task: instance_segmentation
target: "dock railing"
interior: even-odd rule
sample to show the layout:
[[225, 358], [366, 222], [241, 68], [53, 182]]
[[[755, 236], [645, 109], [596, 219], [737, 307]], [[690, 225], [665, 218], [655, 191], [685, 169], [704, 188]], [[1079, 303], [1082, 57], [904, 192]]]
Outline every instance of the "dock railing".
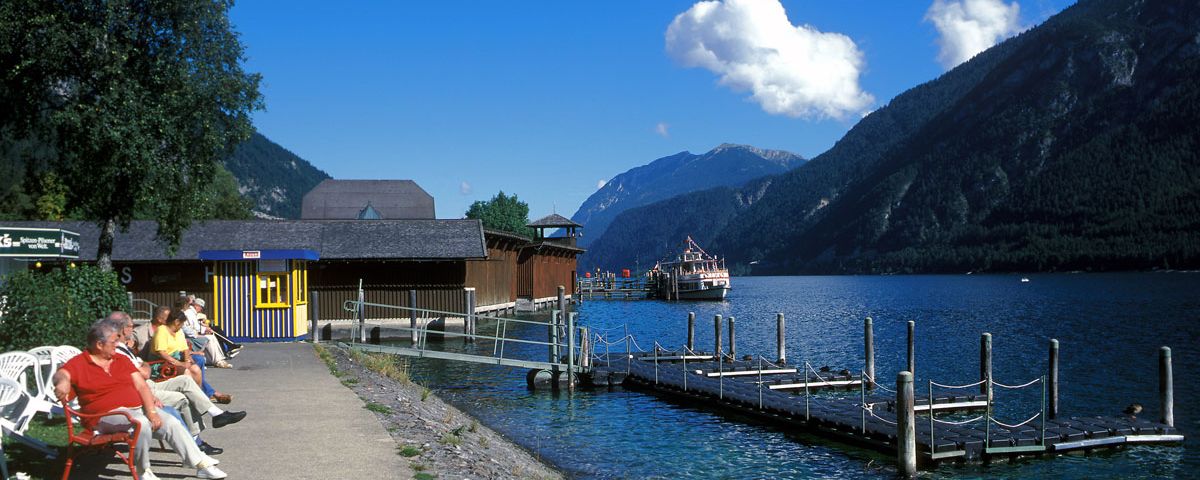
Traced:
[[[357, 342], [350, 342], [351, 347], [367, 351], [375, 351], [413, 356], [551, 370], [555, 372], [564, 371], [572, 376], [585, 370], [584, 366], [592, 363], [582, 361], [584, 355], [591, 355], [590, 348], [580, 348], [581, 342], [576, 342], [587, 329], [575, 326], [576, 312], [564, 314], [559, 310], [552, 310], [551, 321], [547, 322], [476, 314], [472, 312], [454, 312], [423, 308], [373, 303], [360, 300], [345, 300], [342, 308], [357, 315], [353, 335]], [[399, 312], [410, 319], [409, 325], [389, 325], [389, 329], [409, 333], [410, 347], [376, 345], [379, 340], [377, 334], [371, 334], [368, 342], [367, 320], [363, 312], [368, 307], [378, 310]], [[490, 356], [473, 353], [450, 352], [429, 349], [430, 333], [443, 338], [461, 338], [467, 343], [492, 342], [492, 352]], [[540, 327], [546, 328], [548, 341], [509, 337], [509, 332], [513, 325]], [[515, 345], [546, 347], [544, 360], [536, 360], [537, 354], [525, 349], [520, 353], [531, 358], [514, 358], [506, 350]], [[436, 320], [441, 320], [444, 326], [446, 318], [464, 318], [464, 332], [448, 329], [436, 330], [432, 328]], [[477, 331], [479, 322], [495, 323], [494, 334], [482, 334]]]

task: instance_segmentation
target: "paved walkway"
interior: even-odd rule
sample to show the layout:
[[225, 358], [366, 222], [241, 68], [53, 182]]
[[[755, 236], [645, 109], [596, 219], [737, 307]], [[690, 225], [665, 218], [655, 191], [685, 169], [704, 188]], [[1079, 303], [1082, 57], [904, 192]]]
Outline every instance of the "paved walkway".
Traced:
[[[230, 479], [267, 479], [412, 478], [412, 473], [405, 458], [398, 454], [394, 442], [373, 413], [363, 408], [364, 402], [332, 376], [327, 367], [315, 354], [311, 345], [304, 343], [247, 344], [242, 353], [232, 361], [234, 369], [209, 369], [209, 382], [219, 390], [233, 395], [233, 403], [220, 407], [248, 412], [248, 417], [239, 423], [219, 429], [207, 429], [201, 436], [209, 443], [225, 449], [217, 458]], [[177, 455], [159, 448], [155, 442], [151, 452], [152, 470], [162, 479], [194, 478], [195, 469], [181, 467]], [[108, 463], [89, 461], [96, 468], [72, 473], [72, 478], [132, 478], [115, 457]]]

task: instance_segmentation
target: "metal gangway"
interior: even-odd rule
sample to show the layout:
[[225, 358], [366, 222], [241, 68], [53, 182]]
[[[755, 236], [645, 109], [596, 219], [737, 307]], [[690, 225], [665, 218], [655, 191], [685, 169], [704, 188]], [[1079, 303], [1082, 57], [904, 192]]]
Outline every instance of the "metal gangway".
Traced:
[[[592, 365], [588, 328], [577, 326], [577, 313], [553, 309], [547, 322], [476, 314], [472, 312], [454, 312], [367, 302], [361, 299], [344, 301], [342, 309], [356, 314], [353, 341], [343, 343], [346, 347], [365, 352], [383, 353], [414, 357], [506, 366], [531, 369], [530, 378], [539, 371], [546, 371], [556, 378], [561, 374], [567, 374], [567, 386], [573, 386], [577, 375], [588, 373]], [[396, 318], [409, 318], [408, 324], [389, 324], [388, 329], [408, 333], [407, 346], [403, 338], [391, 345], [368, 342], [368, 320], [364, 312], [368, 308], [397, 312]], [[474, 345], [470, 352], [449, 351], [439, 348], [431, 348], [430, 337], [442, 339], [461, 338], [464, 344]], [[465, 322], [462, 331], [454, 331], [444, 326], [446, 318], [461, 318]], [[543, 330], [546, 336], [544, 341], [530, 338], [530, 331]], [[440, 329], [433, 328], [438, 319], [442, 320]], [[488, 344], [492, 347], [490, 353], [483, 354]], [[485, 324], [485, 331], [480, 333], [479, 324]], [[438, 347], [445, 346], [445, 342], [433, 342]]]

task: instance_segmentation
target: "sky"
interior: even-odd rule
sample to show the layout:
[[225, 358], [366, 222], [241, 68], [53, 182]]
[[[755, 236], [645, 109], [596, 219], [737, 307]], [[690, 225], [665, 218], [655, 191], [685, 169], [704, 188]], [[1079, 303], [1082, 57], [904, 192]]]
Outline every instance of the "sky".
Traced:
[[873, 1], [729, 0], [700, 2], [675, 0], [582, 2], [558, 1], [485, 2], [448, 0], [433, 2], [359, 1], [351, 2], [242, 0], [229, 14], [244, 46], [247, 70], [262, 74], [265, 110], [254, 113], [254, 124], [261, 133], [338, 179], [413, 179], [434, 197], [437, 218], [460, 218], [473, 201], [489, 199], [501, 190], [529, 203], [531, 220], [554, 212], [569, 217], [602, 183], [627, 170], [682, 151], [704, 153], [725, 142], [789, 151], [811, 158], [827, 150], [863, 116], [906, 90], [933, 79], [991, 45], [1038, 24], [1074, 2], [1062, 0], [885, 0]]

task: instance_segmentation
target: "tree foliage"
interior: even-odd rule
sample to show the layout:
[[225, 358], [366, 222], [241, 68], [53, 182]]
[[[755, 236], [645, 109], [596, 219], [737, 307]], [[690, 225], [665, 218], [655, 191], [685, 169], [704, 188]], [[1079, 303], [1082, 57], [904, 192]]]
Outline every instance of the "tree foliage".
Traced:
[[531, 222], [528, 217], [529, 211], [528, 203], [518, 200], [516, 193], [510, 196], [501, 191], [489, 201], [475, 201], [466, 212], [466, 218], [477, 219], [482, 221], [484, 227], [514, 233], [520, 235], [532, 237], [534, 233], [527, 225]]
[[184, 228], [208, 208], [205, 187], [215, 174], [218, 162], [251, 134], [250, 112], [260, 107], [259, 76], [242, 71], [243, 49], [228, 20], [229, 1], [165, 0], [150, 2], [130, 0], [87, 0], [71, 2], [50, 2], [39, 0], [10, 0], [0, 3], [0, 105], [0, 139], [46, 146], [51, 150], [48, 162], [67, 189], [67, 210], [101, 223], [99, 265], [108, 268], [112, 236], [117, 226], [126, 227], [140, 207], [149, 210], [159, 226], [158, 235], [172, 245], [177, 245]]
[[63, 267], [46, 272], [31, 270], [22, 271], [7, 278], [0, 290], [0, 298], [6, 298], [0, 320], [0, 351], [26, 350], [43, 345], [71, 345], [82, 346], [88, 327], [96, 320], [115, 310], [129, 310], [128, 297], [114, 272], [104, 272], [93, 266]]

